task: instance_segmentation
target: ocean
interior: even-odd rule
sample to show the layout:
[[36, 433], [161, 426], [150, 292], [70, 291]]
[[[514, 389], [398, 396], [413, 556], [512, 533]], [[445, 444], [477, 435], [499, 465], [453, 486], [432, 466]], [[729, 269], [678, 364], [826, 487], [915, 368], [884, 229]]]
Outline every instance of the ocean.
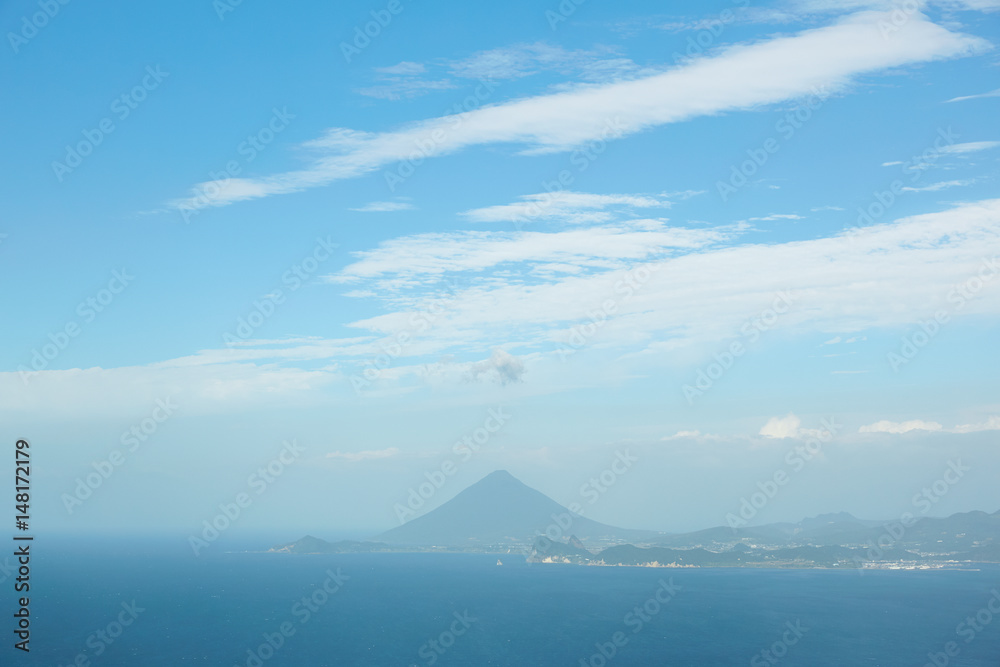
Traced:
[[197, 558], [174, 543], [40, 541], [35, 543], [32, 570], [30, 659], [5, 647], [3, 665], [159, 665], [278, 666], [391, 665], [632, 666], [658, 665], [963, 666], [1000, 666], [1000, 612], [1000, 596], [1000, 566], [975, 571], [875, 571], [633, 568], [527, 564], [519, 557], [470, 554], [405, 554], [293, 555], [210, 551]]

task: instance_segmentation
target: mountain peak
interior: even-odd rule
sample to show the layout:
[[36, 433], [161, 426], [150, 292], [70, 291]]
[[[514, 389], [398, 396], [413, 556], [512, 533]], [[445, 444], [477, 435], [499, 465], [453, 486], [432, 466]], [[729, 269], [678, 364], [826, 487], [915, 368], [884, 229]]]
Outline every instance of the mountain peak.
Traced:
[[477, 484], [480, 484], [485, 482], [498, 483], [509, 483], [511, 482], [522, 483], [506, 470], [496, 470], [482, 478]]
[[[632, 531], [611, 527], [571, 513], [568, 509], [517, 479], [506, 470], [494, 471], [460, 492], [455, 497], [436, 508], [420, 516], [414, 516], [400, 525], [378, 536], [375, 540], [392, 544], [455, 545], [510, 543], [530, 544], [536, 535], [546, 530], [558, 520], [567, 524], [560, 529], [570, 529], [584, 539], [604, 537], [633, 538], [645, 535], [644, 531]], [[415, 514], [420, 509], [419, 505], [402, 508], [403, 513]]]

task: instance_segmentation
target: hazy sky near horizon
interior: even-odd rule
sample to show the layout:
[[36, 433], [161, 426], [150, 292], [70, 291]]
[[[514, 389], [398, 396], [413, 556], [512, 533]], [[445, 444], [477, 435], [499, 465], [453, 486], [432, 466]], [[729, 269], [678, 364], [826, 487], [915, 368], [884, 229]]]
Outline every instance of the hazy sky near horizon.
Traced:
[[[719, 525], [778, 470], [790, 478], [752, 519], [760, 524], [844, 509], [864, 518], [897, 518], [957, 460], [968, 470], [926, 514], [1000, 509], [1000, 352], [1000, 127], [1000, 1], [972, 0], [896, 3], [881, 0], [681, 3], [519, 2], [457, 9], [407, 2], [261, 4], [203, 0], [158, 6], [70, 2], [34, 29], [39, 4], [19, 0], [2, 6], [6, 193], [0, 227], [4, 343], [0, 351], [0, 424], [6, 441], [29, 438], [36, 458], [34, 501], [40, 530], [196, 530], [242, 491], [254, 498], [231, 532], [377, 533], [398, 523], [393, 507], [450, 461], [456, 470], [419, 510], [433, 507], [500, 467], [564, 504], [583, 500], [590, 518], [628, 527], [676, 531]], [[625, 452], [637, 461], [590, 504], [582, 488]], [[118, 462], [83, 501], [67, 509], [69, 497], [118, 451]], [[253, 476], [284, 450], [294, 460], [269, 482]], [[825, 442], [797, 468], [802, 446], [821, 433]]]

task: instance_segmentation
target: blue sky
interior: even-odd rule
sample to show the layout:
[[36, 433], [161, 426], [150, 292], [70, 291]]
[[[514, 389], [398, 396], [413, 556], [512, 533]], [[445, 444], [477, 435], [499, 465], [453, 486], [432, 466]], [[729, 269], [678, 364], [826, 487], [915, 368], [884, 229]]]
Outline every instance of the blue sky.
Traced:
[[[240, 521], [239, 528], [361, 534], [394, 525], [393, 509], [500, 406], [513, 416], [421, 508], [434, 507], [493, 469], [502, 468], [567, 504], [626, 447], [642, 461], [587, 510], [597, 519], [628, 526], [680, 531], [717, 524], [781, 464], [788, 450], [822, 433], [822, 418], [839, 425], [822, 452], [754, 518], [761, 523], [844, 509], [871, 519], [895, 517], [958, 456], [973, 469], [933, 511], [997, 510], [999, 403], [996, 380], [1000, 274], [998, 10], [995, 0], [668, 3], [518, 3], [462, 9], [384, 2], [279, 6], [201, 1], [160, 7], [77, 4], [10, 2], [0, 10], [8, 44], [3, 49], [5, 149], [0, 160], [8, 190], [0, 226], [0, 268], [5, 283], [0, 418], [7, 439], [27, 436], [38, 445], [38, 509], [53, 529], [80, 530], [118, 526], [194, 530], [293, 438], [305, 449]], [[124, 447], [123, 463], [72, 513], [64, 499], [99, 463]], [[133, 452], [119, 436], [156, 413], [158, 399], [178, 405]]]

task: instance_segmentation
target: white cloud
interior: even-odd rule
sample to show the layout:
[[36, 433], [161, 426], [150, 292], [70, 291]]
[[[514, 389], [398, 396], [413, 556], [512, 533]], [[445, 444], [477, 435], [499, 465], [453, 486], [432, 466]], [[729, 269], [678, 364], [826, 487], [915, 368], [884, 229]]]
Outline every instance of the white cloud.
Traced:
[[553, 233], [539, 232], [500, 232], [478, 231], [421, 234], [383, 242], [377, 249], [353, 253], [360, 259], [327, 279], [344, 283], [375, 278], [382, 279], [378, 287], [390, 289], [434, 282], [446, 273], [470, 271], [478, 272], [508, 264], [522, 262], [569, 265], [606, 270], [624, 266], [629, 262], [660, 256], [673, 250], [700, 248], [732, 237], [731, 231], [671, 227], [660, 221], [639, 220], [613, 225], [575, 229]]
[[465, 78], [502, 80], [523, 78], [543, 71], [560, 73], [564, 75], [579, 75], [585, 81], [612, 81], [641, 74], [643, 70], [629, 59], [619, 56], [614, 50], [607, 47], [593, 50], [565, 50], [560, 47], [543, 43], [529, 44], [519, 44], [478, 52], [465, 59], [451, 63], [450, 68], [454, 75]]
[[696, 439], [702, 435], [699, 430], [681, 430], [670, 436], [665, 436], [660, 440], [665, 441], [669, 441], [679, 439]]
[[386, 77], [375, 85], [360, 88], [355, 91], [364, 96], [393, 101], [404, 99], [411, 99], [435, 91], [453, 89], [457, 87], [455, 83], [446, 79], [426, 79], [414, 78]]
[[732, 46], [716, 54], [658, 74], [627, 81], [585, 87], [481, 108], [462, 114], [423, 121], [395, 131], [370, 134], [337, 127], [308, 146], [327, 153], [305, 169], [254, 179], [232, 179], [222, 184], [199, 184], [188, 198], [171, 203], [175, 208], [195, 209], [265, 196], [294, 192], [365, 174], [410, 157], [417, 145], [426, 146], [424, 158], [452, 153], [476, 145], [506, 143], [523, 145], [525, 154], [565, 151], [602, 137], [625, 136], [662, 125], [729, 111], [749, 109], [802, 97], [822, 88], [829, 90], [843, 89], [860, 75], [937, 59], [964, 56], [987, 49], [986, 40], [949, 31], [917, 13], [891, 34], [883, 35], [878, 25], [892, 17], [884, 13], [864, 12], [846, 18], [833, 25], [751, 44]]
[[957, 97], [947, 100], [946, 103], [950, 103], [975, 99], [996, 97], [1000, 97], [1000, 88], [984, 93]]
[[749, 218], [749, 221], [766, 221], [789, 220], [800, 220], [805, 219], [803, 216], [795, 214], [773, 214], [763, 217], [753, 217]]
[[901, 422], [894, 422], [887, 420], [883, 420], [859, 428], [859, 433], [883, 433], [900, 434], [915, 431], [926, 431], [962, 434], [996, 430], [1000, 430], [1000, 416], [991, 416], [984, 422], [973, 424], [965, 424], [957, 425], [951, 428], [944, 428], [940, 423], [932, 421], [916, 420]]
[[392, 212], [404, 210], [410, 210], [415, 208], [413, 204], [405, 201], [376, 201], [357, 208], [352, 208], [348, 210], [363, 212]]
[[969, 424], [957, 425], [951, 430], [956, 433], [966, 433], [986, 431], [996, 430], [1000, 430], [1000, 416], [991, 416], [984, 422], [976, 424]]
[[1000, 141], [978, 141], [976, 142], [967, 142], [948, 145], [939, 150], [943, 153], [961, 155], [987, 150], [1000, 146]]
[[801, 421], [795, 414], [790, 413], [784, 417], [772, 417], [760, 430], [758, 434], [770, 438], [776, 438], [780, 439], [798, 437], [801, 432]]
[[475, 381], [489, 381], [504, 385], [510, 383], [522, 381], [526, 369], [523, 361], [500, 348], [496, 348], [489, 359], [472, 364], [468, 370], [468, 377]]
[[667, 194], [657, 195], [595, 194], [559, 190], [550, 192], [521, 196], [518, 202], [468, 210], [461, 214], [473, 222], [519, 222], [557, 218], [565, 222], [578, 223], [607, 221], [617, 216], [611, 209], [627, 208], [670, 208], [673, 203]]
[[425, 73], [426, 69], [423, 64], [406, 61], [402, 61], [396, 65], [387, 67], [375, 68], [376, 72], [389, 75], [413, 75]]
[[821, 345], [830, 345], [840, 343], [842, 339], [841, 338], [840, 336], [837, 336], [832, 339], [826, 341]]
[[913, 192], [939, 191], [945, 189], [953, 187], [967, 186], [973, 184], [974, 180], [968, 179], [970, 180], [955, 180], [939, 182], [920, 187], [913, 187], [907, 186], [902, 188], [902, 191]]
[[942, 425], [938, 422], [919, 420], [913, 420], [902, 422], [894, 422], [887, 420], [882, 420], [872, 424], [861, 426], [858, 430], [859, 433], [883, 433], [900, 434], [912, 431], [938, 431], [942, 430]]
[[[461, 278], [463, 287], [452, 292], [429, 334], [444, 350], [468, 335], [491, 347], [510, 341], [510, 331], [519, 331], [519, 345], [551, 345], [565, 341], [573, 324], [588, 321], [586, 304], [600, 304], [599, 298], [615, 297], [617, 310], [600, 331], [601, 345], [638, 347], [661, 355], [694, 341], [717, 343], [736, 334], [743, 323], [790, 286], [796, 286], [792, 308], [774, 326], [802, 332], [829, 331], [845, 336], [870, 328], [905, 326], [949, 305], [947, 293], [981, 269], [984, 259], [1000, 254], [1000, 200], [989, 200], [870, 227], [860, 234], [772, 244], [759, 243], [719, 247], [720, 241], [733, 242], [733, 229], [638, 228], [622, 224], [547, 232], [467, 232], [410, 236], [386, 241], [374, 250], [357, 253], [358, 260], [330, 279], [337, 282], [361, 283], [390, 301], [394, 311], [352, 324], [382, 334], [407, 329], [407, 323], [438, 298], [432, 285], [444, 278]], [[983, 289], [955, 315], [1000, 314], [1000, 289]], [[637, 271], [647, 271], [649, 278], [636, 290], [622, 284]], [[529, 271], [538, 264], [551, 269], [547, 276]], [[575, 272], [555, 270], [561, 264], [581, 268]]]
[[[8, 411], [41, 413], [58, 404], [63, 411], [102, 414], [109, 403], [139, 411], [155, 398], [176, 393], [190, 409], [218, 411], [275, 400], [301, 401], [330, 400], [326, 390], [334, 383], [350, 395], [349, 377], [406, 331], [413, 339], [380, 375], [378, 391], [402, 391], [420, 383], [467, 387], [470, 379], [486, 380], [476, 391], [507, 381], [506, 390], [547, 392], [568, 389], [563, 376], [549, 371], [577, 325], [592, 323], [592, 311], [611, 298], [615, 306], [585, 347], [612, 351], [608, 363], [572, 364], [575, 381], [590, 382], [612, 371], [618, 377], [649, 372], [650, 364], [690, 357], [690, 350], [717, 349], [718, 344], [739, 335], [741, 325], [773, 303], [776, 293], [795, 285], [791, 309], [774, 323], [775, 335], [814, 335], [818, 331], [861, 340], [860, 330], [914, 325], [939, 309], [948, 309], [954, 318], [1000, 314], [1000, 282], [986, 285], [958, 311], [946, 299], [953, 287], [981, 273], [986, 262], [1000, 255], [1000, 200], [987, 200], [874, 226], [861, 233], [770, 244], [752, 243], [723, 247], [716, 240], [734, 241], [732, 229], [649, 227], [620, 224], [547, 232], [469, 232], [398, 237], [362, 254], [333, 279], [349, 283], [382, 314], [346, 323], [365, 334], [340, 340], [298, 336], [245, 342], [230, 349], [212, 349], [144, 367], [41, 372], [24, 387], [17, 373], [0, 373], [0, 404]], [[439, 293], [442, 280], [453, 283], [447, 297]]]

